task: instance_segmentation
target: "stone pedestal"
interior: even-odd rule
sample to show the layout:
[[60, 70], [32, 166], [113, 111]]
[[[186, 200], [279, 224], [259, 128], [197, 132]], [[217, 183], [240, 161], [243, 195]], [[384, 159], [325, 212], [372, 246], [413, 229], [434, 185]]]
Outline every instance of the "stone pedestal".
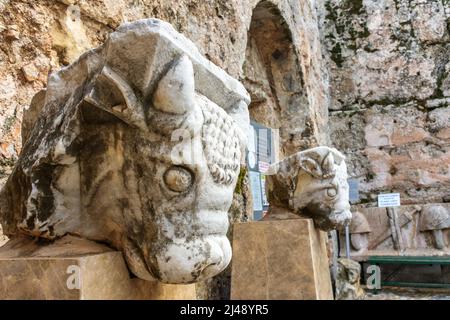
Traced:
[[67, 237], [55, 243], [47, 245], [37, 244], [27, 244], [23, 241], [11, 241], [0, 249], [0, 300], [17, 299], [75, 300], [96, 299], [108, 300], [117, 299], [161, 300], [176, 299], [196, 299], [195, 285], [166, 285], [159, 282], [145, 281], [135, 277], [131, 277], [121, 253], [95, 243], [71, 237]]
[[291, 299], [316, 300], [333, 299], [330, 275], [326, 250], [326, 233], [314, 228], [313, 219], [289, 219], [285, 220], [259, 221], [247, 223], [235, 224], [233, 234], [233, 249], [231, 299]]

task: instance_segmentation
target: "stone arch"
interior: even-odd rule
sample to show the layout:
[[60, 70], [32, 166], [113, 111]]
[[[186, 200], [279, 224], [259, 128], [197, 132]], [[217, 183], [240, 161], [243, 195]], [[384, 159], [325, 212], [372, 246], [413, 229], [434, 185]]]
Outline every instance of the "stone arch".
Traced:
[[308, 100], [303, 78], [300, 61], [292, 39], [292, 32], [278, 7], [270, 1], [264, 0], [259, 2], [253, 10], [251, 23], [249, 27], [245, 61], [243, 67], [243, 82], [250, 94], [252, 99], [249, 109], [251, 119], [268, 127], [280, 130], [280, 158], [309, 147], [310, 142], [308, 138], [312, 134], [312, 130], [308, 115]]

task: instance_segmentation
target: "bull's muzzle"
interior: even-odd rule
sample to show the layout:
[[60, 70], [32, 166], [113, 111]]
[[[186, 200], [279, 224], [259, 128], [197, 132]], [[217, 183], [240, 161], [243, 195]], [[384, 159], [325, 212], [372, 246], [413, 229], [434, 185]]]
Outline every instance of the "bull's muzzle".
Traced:
[[344, 210], [342, 211], [334, 211], [330, 216], [330, 220], [334, 227], [336, 229], [340, 231], [344, 230], [345, 226], [350, 224], [352, 217], [351, 211], [349, 210]]
[[157, 277], [159, 281], [172, 284], [191, 283], [213, 277], [225, 269], [230, 262], [232, 253], [230, 243], [226, 236], [211, 235], [187, 241], [175, 241], [169, 244], [156, 255], [156, 266], [154, 265], [152, 269], [157, 271]]

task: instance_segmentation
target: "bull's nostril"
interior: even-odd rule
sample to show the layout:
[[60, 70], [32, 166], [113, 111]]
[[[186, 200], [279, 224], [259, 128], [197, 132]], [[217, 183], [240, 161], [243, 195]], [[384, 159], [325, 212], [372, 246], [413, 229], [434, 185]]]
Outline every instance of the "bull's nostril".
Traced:
[[216, 263], [212, 263], [203, 268], [201, 272], [201, 277], [203, 278], [207, 278], [211, 276], [213, 276], [217, 274], [220, 267], [221, 263], [217, 262]]
[[203, 277], [204, 276], [208, 276], [208, 274], [212, 274], [217, 268], [217, 264], [212, 264], [208, 266], [203, 269], [201, 273]]

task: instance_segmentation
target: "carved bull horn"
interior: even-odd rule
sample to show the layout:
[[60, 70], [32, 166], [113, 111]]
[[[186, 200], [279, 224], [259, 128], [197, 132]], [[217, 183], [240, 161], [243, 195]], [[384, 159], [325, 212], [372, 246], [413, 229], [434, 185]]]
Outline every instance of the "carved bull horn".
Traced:
[[299, 154], [299, 159], [300, 167], [306, 172], [315, 177], [320, 178], [324, 177], [324, 175], [329, 176], [332, 172], [326, 172], [333, 169], [334, 159], [332, 154], [328, 148], [317, 147], [306, 151], [306, 152]]
[[333, 148], [318, 147], [310, 150], [304, 154], [300, 158], [300, 164], [301, 168], [310, 174], [316, 177], [327, 178], [331, 177], [335, 175], [335, 164], [340, 165], [345, 158], [340, 152]]
[[159, 82], [153, 97], [153, 104], [155, 108], [166, 113], [177, 114], [183, 114], [187, 111], [193, 109], [195, 103], [194, 101], [195, 89], [193, 65], [189, 58], [185, 54], [176, 60], [167, 72]]
[[340, 165], [345, 158], [337, 149], [321, 146], [300, 152], [285, 159], [282, 162], [272, 165], [266, 175], [279, 174], [282, 172], [290, 172], [292, 168], [300, 168], [307, 173], [317, 178], [327, 178], [333, 176], [335, 173], [335, 164]]
[[101, 72], [97, 77], [93, 88], [89, 94], [85, 97], [85, 101], [114, 115], [125, 122], [131, 125], [136, 126], [143, 130], [147, 131], [147, 127], [142, 104], [128, 83], [124, 78], [107, 66], [104, 66]]
[[321, 165], [322, 176], [326, 178], [333, 176], [335, 173], [335, 162], [334, 158], [333, 153], [331, 150], [325, 157]]

